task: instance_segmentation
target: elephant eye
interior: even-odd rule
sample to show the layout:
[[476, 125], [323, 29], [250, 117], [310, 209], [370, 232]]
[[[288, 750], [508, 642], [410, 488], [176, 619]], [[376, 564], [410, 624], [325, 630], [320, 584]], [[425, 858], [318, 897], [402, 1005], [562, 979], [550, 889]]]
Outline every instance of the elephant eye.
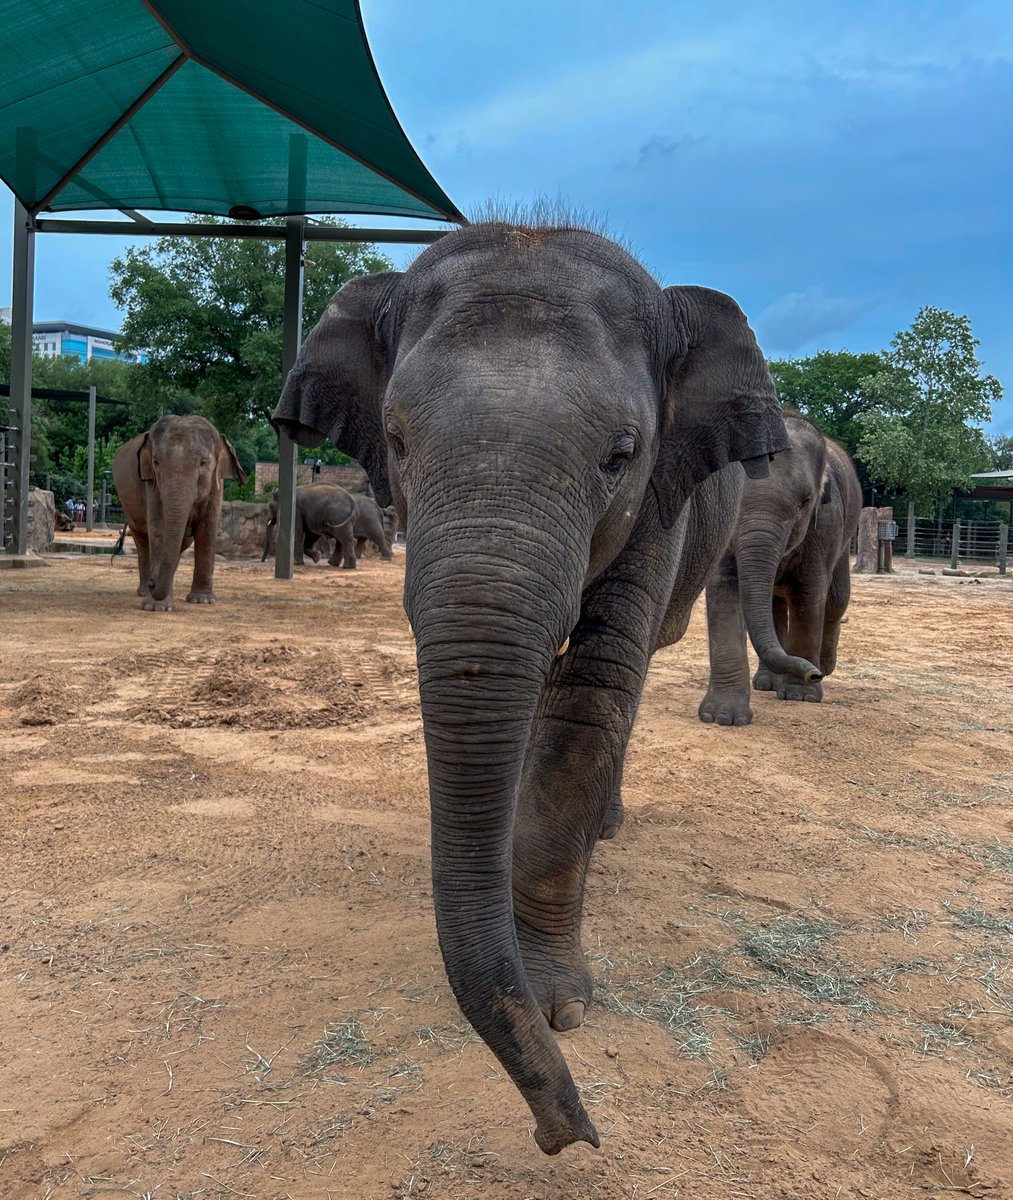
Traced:
[[615, 477], [620, 474], [634, 457], [636, 442], [632, 435], [627, 434], [619, 437], [613, 442], [607, 454], [599, 463], [600, 468], [605, 475]]
[[388, 439], [394, 454], [395, 460], [399, 463], [405, 454], [405, 444], [403, 436], [398, 428], [392, 425], [388, 425], [386, 430]]

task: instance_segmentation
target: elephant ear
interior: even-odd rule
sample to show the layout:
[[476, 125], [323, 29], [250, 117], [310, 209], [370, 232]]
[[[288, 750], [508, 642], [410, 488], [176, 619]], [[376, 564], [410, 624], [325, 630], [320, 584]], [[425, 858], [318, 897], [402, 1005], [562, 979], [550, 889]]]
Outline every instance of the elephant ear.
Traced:
[[247, 474], [240, 465], [235, 449], [230, 441], [222, 434], [218, 454], [218, 462], [221, 478], [238, 480], [241, 485], [246, 484]]
[[149, 432], [145, 432], [137, 452], [138, 473], [141, 480], [154, 482], [155, 477], [153, 467], [153, 458], [151, 441]]
[[325, 312], [300, 349], [295, 365], [290, 371], [272, 420], [275, 427], [303, 446], [317, 446], [326, 439], [364, 466], [380, 504], [392, 502], [387, 471], [387, 445], [380, 412], [387, 379], [387, 358], [377, 330], [401, 274], [388, 272], [352, 279], [333, 296]]
[[674, 326], [677, 349], [669, 361], [660, 448], [652, 480], [663, 526], [670, 529], [692, 491], [710, 475], [732, 462], [740, 461], [748, 476], [760, 479], [768, 474], [771, 455], [791, 447], [766, 362], [742, 311], [730, 296], [702, 287], [669, 287], [663, 291]]

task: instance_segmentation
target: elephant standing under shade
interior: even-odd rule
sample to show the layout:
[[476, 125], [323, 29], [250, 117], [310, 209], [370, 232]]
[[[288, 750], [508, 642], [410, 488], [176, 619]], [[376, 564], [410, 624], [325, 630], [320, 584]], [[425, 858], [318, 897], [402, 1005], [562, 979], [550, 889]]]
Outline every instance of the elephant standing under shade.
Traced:
[[[350, 493], [339, 485], [321, 482], [296, 487], [295, 552], [294, 561], [301, 566], [307, 553], [316, 563], [321, 558], [318, 541], [325, 536], [336, 540], [328, 561], [332, 565], [355, 569], [357, 558], [362, 556], [367, 539], [376, 545], [385, 561], [392, 560], [392, 552], [384, 530], [383, 514], [375, 500], [363, 494]], [[262, 561], [275, 551], [277, 532], [278, 502], [273, 497], [268, 506], [268, 518]]]
[[746, 475], [764, 475], [771, 454], [789, 445], [766, 363], [740, 309], [730, 297], [701, 287], [660, 287], [634, 258], [608, 239], [576, 227], [484, 222], [448, 233], [406, 269], [352, 280], [337, 293], [301, 348], [275, 413], [275, 424], [304, 446], [330, 441], [365, 466], [380, 504], [396, 503], [407, 537], [405, 608], [415, 634], [432, 816], [433, 892], [440, 946], [452, 989], [466, 1016], [521, 1090], [537, 1121], [536, 1142], [548, 1154], [579, 1140], [599, 1144], [552, 1031], [580, 1025], [593, 988], [580, 934], [585, 875], [593, 849], [619, 794], [625, 752], [652, 651], [683, 636], [692, 604], [725, 549]]
[[857, 528], [862, 502], [861, 487], [848, 454], [801, 414], [784, 413], [792, 448], [776, 457], [766, 478], [748, 480], [730, 545], [706, 591], [711, 674], [709, 688], [699, 708], [700, 720], [726, 725], [746, 725], [752, 720], [746, 630], [761, 662], [753, 683], [758, 690], [775, 690], [780, 699], [819, 702], [823, 694], [821, 680], [835, 669], [840, 626], [850, 598], [850, 542]]
[[119, 448], [112, 462], [113, 479], [137, 551], [140, 582], [137, 593], [145, 610], [173, 611], [173, 582], [182, 552], [194, 544], [194, 573], [187, 603], [214, 604], [213, 576], [224, 480], [231, 477], [245, 483], [246, 476], [231, 444], [207, 419], [196, 415], [163, 417], [144, 433], [135, 437]]

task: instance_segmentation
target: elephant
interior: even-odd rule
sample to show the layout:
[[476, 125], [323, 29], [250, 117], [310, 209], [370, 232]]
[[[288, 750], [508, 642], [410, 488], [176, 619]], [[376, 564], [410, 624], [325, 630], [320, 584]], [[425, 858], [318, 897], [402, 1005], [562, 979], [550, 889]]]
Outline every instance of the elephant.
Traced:
[[194, 544], [194, 573], [187, 603], [214, 604], [213, 581], [215, 554], [225, 479], [247, 480], [232, 445], [211, 422], [198, 415], [164, 416], [149, 429], [121, 446], [111, 462], [113, 479], [137, 550], [140, 582], [137, 593], [146, 611], [174, 611], [173, 582], [182, 551]]
[[746, 476], [766, 474], [770, 456], [789, 445], [766, 362], [737, 303], [722, 293], [699, 287], [662, 287], [616, 242], [576, 225], [486, 221], [454, 230], [425, 250], [406, 270], [352, 279], [337, 292], [302, 346], [273, 415], [275, 425], [304, 446], [329, 441], [365, 466], [380, 505], [394, 501], [406, 535], [405, 609], [415, 637], [430, 796], [433, 894], [440, 949], [454, 995], [468, 1019], [514, 1081], [536, 1119], [535, 1142], [550, 1155], [577, 1141], [600, 1144], [552, 1032], [581, 1024], [593, 987], [580, 936], [585, 873], [596, 841], [617, 807], [626, 749], [652, 651], [683, 636], [691, 607], [725, 548]]
[[708, 690], [698, 709], [701, 721], [742, 726], [752, 721], [745, 630], [761, 660], [752, 685], [758, 690], [774, 690], [780, 699], [817, 702], [823, 699], [822, 679], [835, 670], [840, 625], [850, 598], [850, 542], [857, 528], [862, 502], [861, 487], [848, 453], [800, 413], [783, 414], [792, 449], [776, 457], [767, 478], [748, 480], [731, 542], [706, 590], [711, 675]]
[[[335, 543], [328, 561], [332, 565], [354, 569], [368, 539], [375, 543], [385, 561], [392, 559], [391, 549], [384, 533], [382, 513], [374, 500], [364, 495], [353, 494], [338, 485], [327, 483], [314, 483], [296, 487], [295, 563], [304, 565], [304, 554], [308, 554], [315, 563], [322, 557], [318, 545], [320, 538], [333, 538]], [[262, 563], [275, 548], [278, 510], [277, 499], [271, 499], [268, 509], [268, 520], [262, 557]]]

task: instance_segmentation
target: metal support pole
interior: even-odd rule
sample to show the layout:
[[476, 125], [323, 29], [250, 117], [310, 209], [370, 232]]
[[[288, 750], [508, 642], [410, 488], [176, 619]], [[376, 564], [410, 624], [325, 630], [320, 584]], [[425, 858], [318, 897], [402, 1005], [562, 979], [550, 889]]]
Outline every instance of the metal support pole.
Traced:
[[956, 569], [959, 565], [959, 543], [961, 522], [955, 521], [952, 527], [951, 556], [951, 568]]
[[1005, 523], [1000, 523], [999, 527], [998, 548], [998, 563], [1000, 575], [1005, 576], [1007, 571], [1008, 532], [1009, 526]]
[[[303, 285], [303, 247], [304, 217], [295, 216], [286, 218], [284, 322], [282, 364], [283, 383], [296, 360], [301, 341]], [[286, 434], [279, 433], [278, 523], [275, 557], [275, 578], [290, 580], [293, 576], [297, 446]]]
[[87, 460], [86, 530], [91, 533], [94, 528], [93, 510], [94, 500], [95, 431], [96, 423], [96, 386], [90, 385], [88, 391], [88, 435]]
[[28, 512], [32, 407], [31, 387], [32, 375], [32, 331], [34, 288], [34, 230], [26, 208], [15, 198], [14, 210], [11, 336], [10, 397], [13, 422], [12, 522], [9, 543], [3, 548], [10, 553], [24, 556], [28, 549]]

